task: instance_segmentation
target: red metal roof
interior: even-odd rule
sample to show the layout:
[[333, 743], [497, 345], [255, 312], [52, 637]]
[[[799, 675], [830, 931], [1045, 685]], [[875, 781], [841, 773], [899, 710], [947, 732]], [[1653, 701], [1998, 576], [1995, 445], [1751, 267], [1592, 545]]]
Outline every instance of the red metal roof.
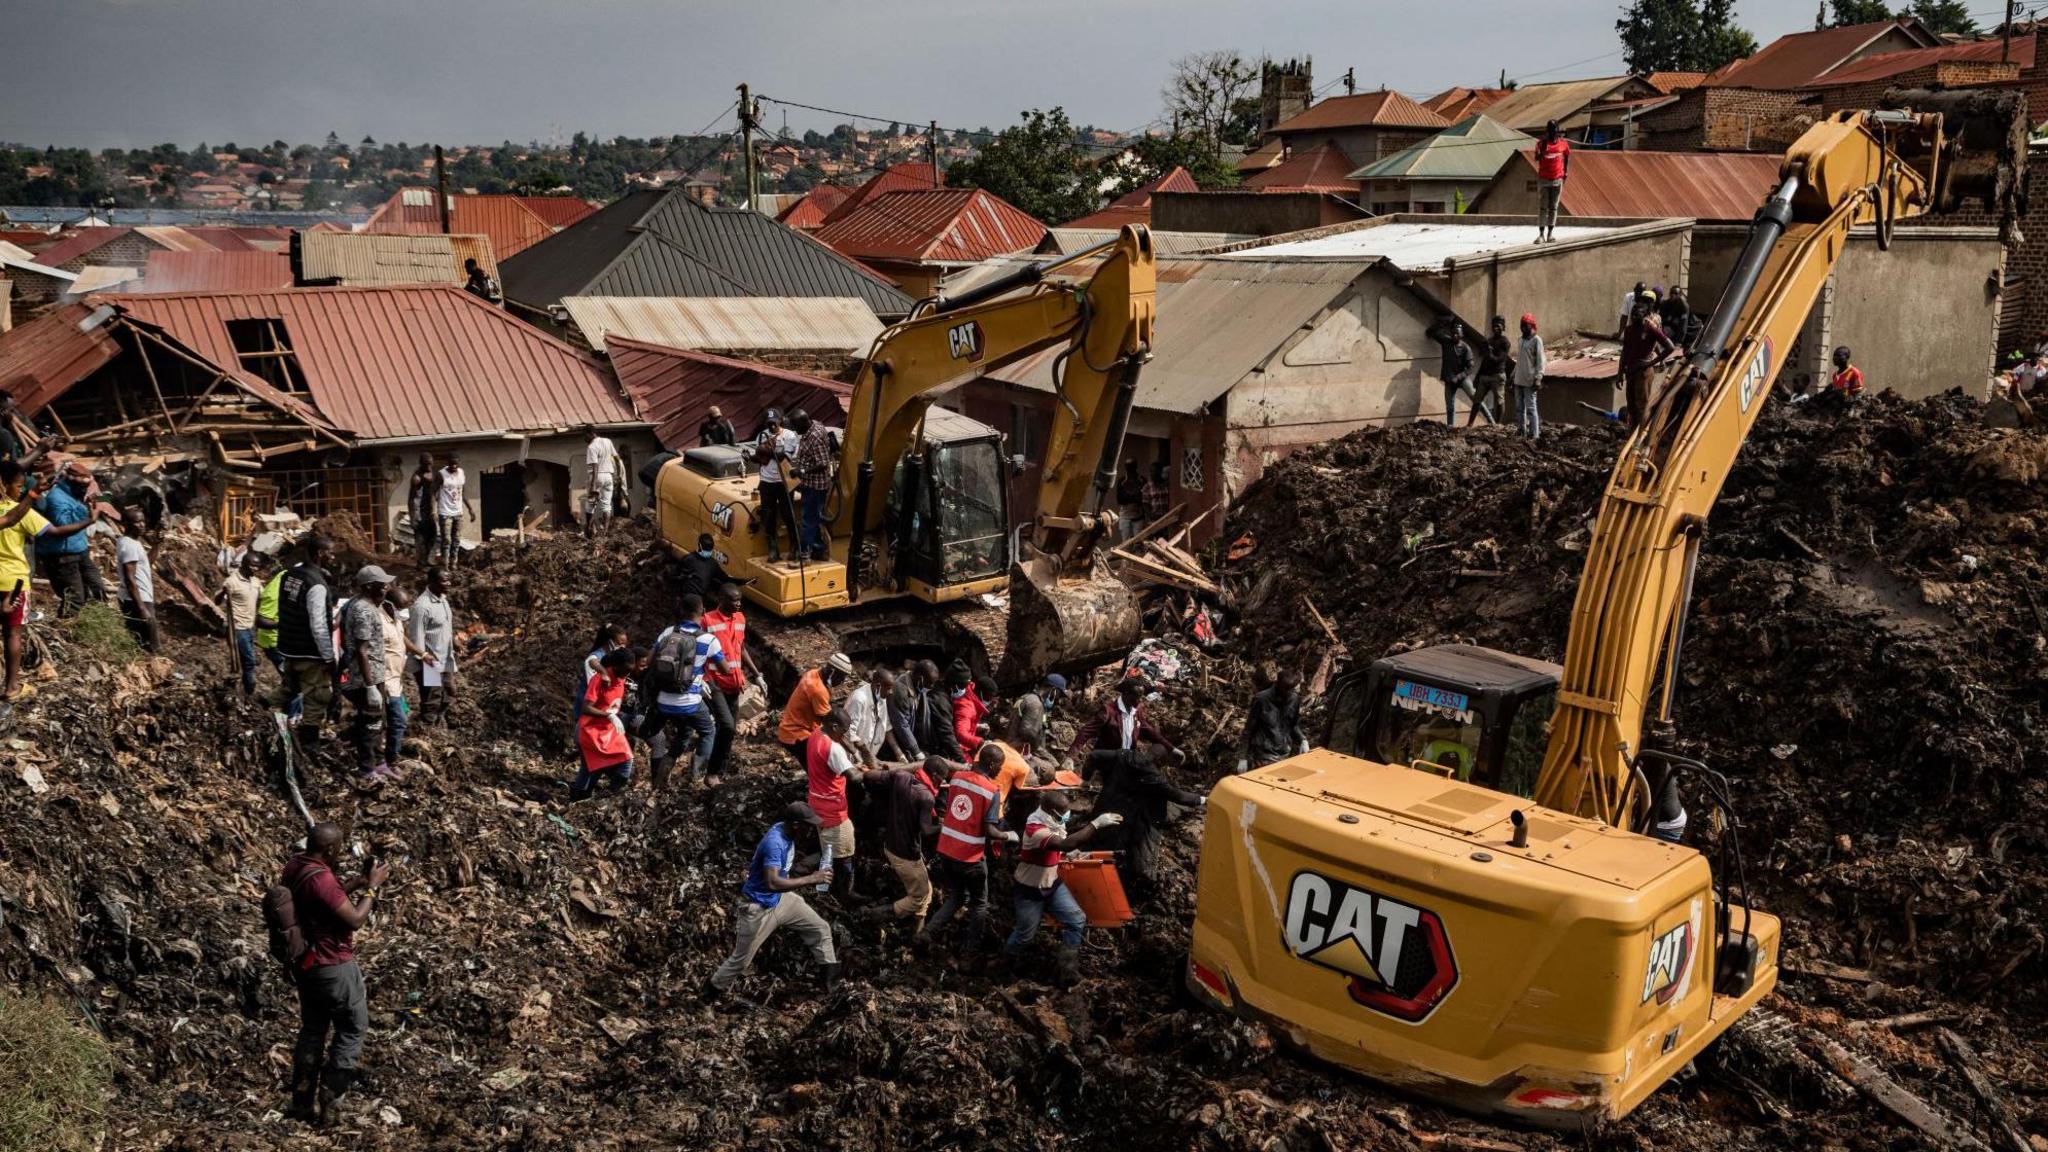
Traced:
[[655, 435], [665, 448], [676, 450], [697, 446], [697, 431], [710, 406], [721, 406], [724, 415], [744, 430], [761, 411], [771, 406], [787, 410], [801, 406], [813, 415], [844, 414], [852, 387], [831, 379], [613, 335], [606, 340], [612, 366], [640, 418], [656, 424]]
[[1276, 125], [1271, 131], [1277, 135], [1300, 132], [1367, 127], [1402, 127], [1442, 129], [1451, 122], [1399, 92], [1383, 90], [1329, 98]]
[[816, 235], [816, 239], [853, 258], [927, 262], [977, 262], [996, 255], [1030, 249], [1041, 241], [1048, 230], [1043, 224], [984, 189], [943, 189], [914, 192], [894, 192], [875, 197], [851, 214], [826, 225]]
[[125, 293], [163, 293], [225, 291], [267, 291], [292, 287], [294, 280], [288, 255], [284, 252], [203, 250], [199, 251], [160, 251], [150, 253], [140, 282], [124, 285], [120, 290]]
[[1105, 208], [1062, 225], [1067, 228], [1116, 229], [1126, 224], [1149, 225], [1151, 200], [1155, 192], [1200, 192], [1199, 184], [1184, 167], [1176, 165], [1158, 178], [1114, 199]]
[[[1748, 222], [1778, 182], [1782, 158], [1766, 154], [1728, 153], [1672, 153], [1633, 151], [1573, 150], [1560, 207], [1568, 215], [1637, 218], [1688, 217], [1707, 222]], [[1534, 180], [1533, 150], [1522, 150], [1498, 180]]]
[[[528, 206], [529, 198], [506, 195], [451, 194], [451, 233], [482, 234], [490, 238], [495, 258], [501, 261], [551, 235], [557, 230]], [[401, 188], [372, 214], [362, 231], [418, 235], [441, 233], [442, 227], [433, 189]]]
[[84, 228], [61, 236], [37, 252], [39, 261], [50, 267], [56, 267], [88, 255], [133, 231], [129, 226]]
[[1422, 101], [1422, 106], [1451, 122], [1455, 123], [1484, 110], [1509, 94], [1510, 89], [1453, 87]]
[[790, 227], [802, 230], [812, 230], [821, 226], [832, 211], [846, 200], [852, 191], [842, 186], [826, 184], [814, 187], [778, 215], [778, 221]]
[[113, 359], [121, 350], [104, 323], [81, 332], [80, 325], [91, 317], [95, 308], [77, 302], [65, 304], [0, 335], [0, 389], [10, 394], [25, 413], [32, 416], [76, 382]]
[[932, 190], [942, 186], [934, 166], [927, 162], [907, 162], [889, 166], [853, 190], [835, 207], [826, 214], [825, 223], [833, 223], [851, 214], [874, 197], [892, 192]]
[[[1976, 63], [1999, 63], [2003, 47], [2000, 40], [1992, 39], [1925, 49], [1877, 54], [1845, 64], [1818, 78], [1807, 87], [1822, 88], [1879, 81], [1921, 68], [1943, 63], [1967, 62]], [[2032, 71], [2036, 55], [2036, 33], [2016, 36], [2011, 40], [2009, 59], [2022, 72]]]
[[0, 229], [0, 242], [10, 243], [33, 252], [38, 251], [54, 242], [56, 238], [53, 233], [35, 229]]
[[1649, 73], [1644, 77], [1661, 92], [1668, 94], [1699, 86], [1707, 79], [1708, 74], [1704, 72], [1687, 72], [1666, 71]]
[[1784, 35], [1748, 58], [1722, 69], [1705, 82], [1707, 86], [1790, 91], [1807, 85], [1850, 60], [1896, 28], [1904, 29], [1907, 36], [1930, 45], [1936, 42], [1916, 21], [1908, 19], [1845, 26]]
[[586, 200], [572, 196], [529, 196], [518, 198], [522, 204], [556, 231], [565, 228], [594, 213], [598, 208]]
[[1355, 197], [1359, 190], [1358, 182], [1347, 177], [1359, 166], [1331, 142], [1325, 141], [1316, 148], [1299, 152], [1280, 164], [1250, 176], [1242, 182], [1242, 187], [1265, 192], [1298, 191], [1315, 191]]
[[456, 287], [407, 286], [383, 288], [312, 288], [271, 292], [93, 297], [164, 330], [200, 356], [226, 369], [239, 363], [226, 322], [244, 319], [279, 319], [306, 379], [313, 403], [332, 424], [365, 439], [428, 437], [455, 439], [484, 434], [630, 422], [635, 418], [599, 362]]

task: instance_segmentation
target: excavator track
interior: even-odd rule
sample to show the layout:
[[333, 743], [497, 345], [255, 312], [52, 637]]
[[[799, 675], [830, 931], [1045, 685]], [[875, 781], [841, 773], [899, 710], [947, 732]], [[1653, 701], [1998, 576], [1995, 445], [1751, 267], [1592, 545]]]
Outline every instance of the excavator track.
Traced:
[[812, 617], [782, 618], [765, 613], [750, 614], [749, 651], [767, 681], [771, 706], [778, 706], [804, 671], [824, 664], [834, 652], [845, 652], [860, 669], [883, 664], [896, 669], [907, 659], [932, 659], [943, 668], [956, 659], [964, 660], [977, 676], [993, 676], [1006, 656], [1008, 607], [976, 599], [940, 605], [897, 599]]

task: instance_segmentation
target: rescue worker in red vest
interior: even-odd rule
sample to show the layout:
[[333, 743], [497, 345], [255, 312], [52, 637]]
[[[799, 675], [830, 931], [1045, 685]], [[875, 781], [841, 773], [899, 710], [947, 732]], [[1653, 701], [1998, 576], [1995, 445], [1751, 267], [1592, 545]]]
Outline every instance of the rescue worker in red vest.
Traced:
[[804, 748], [807, 782], [807, 803], [818, 816], [820, 843], [829, 856], [834, 892], [842, 901], [853, 902], [856, 843], [848, 796], [848, 780], [865, 781], [869, 774], [846, 747], [847, 717], [835, 708], [824, 715], [818, 728], [809, 735]]
[[1090, 841], [1099, 829], [1115, 828], [1124, 818], [1116, 812], [1102, 812], [1072, 832], [1067, 831], [1071, 805], [1069, 790], [1083, 783], [1073, 772], [1062, 772], [1040, 790], [1038, 806], [1026, 820], [1020, 844], [1020, 858], [1014, 872], [1014, 926], [1004, 946], [1005, 975], [1014, 975], [1022, 961], [1023, 951], [1034, 938], [1045, 915], [1050, 914], [1060, 925], [1057, 982], [1061, 988], [1071, 987], [1080, 980], [1080, 948], [1087, 919], [1075, 896], [1062, 881], [1059, 868], [1062, 855]]
[[[708, 783], [716, 787], [726, 770], [735, 737], [740, 698], [746, 686], [749, 668], [758, 676], [759, 671], [746, 651], [747, 620], [739, 587], [727, 582], [717, 590], [717, 608], [702, 617], [703, 630], [717, 637], [725, 659], [724, 669], [707, 669], [707, 702], [724, 705], [722, 712], [714, 706], [714, 716], [719, 726], [707, 771]], [[716, 694], [719, 699], [712, 702], [711, 694]]]
[[983, 945], [988, 891], [987, 851], [990, 838], [1015, 843], [1018, 835], [1000, 827], [995, 776], [1003, 764], [1003, 751], [989, 744], [978, 753], [973, 765], [952, 771], [942, 796], [934, 883], [946, 893], [941, 905], [920, 931], [914, 944], [923, 948], [936, 938], [964, 905], [967, 913], [966, 935], [958, 948], [963, 957], [971, 961], [979, 957]]

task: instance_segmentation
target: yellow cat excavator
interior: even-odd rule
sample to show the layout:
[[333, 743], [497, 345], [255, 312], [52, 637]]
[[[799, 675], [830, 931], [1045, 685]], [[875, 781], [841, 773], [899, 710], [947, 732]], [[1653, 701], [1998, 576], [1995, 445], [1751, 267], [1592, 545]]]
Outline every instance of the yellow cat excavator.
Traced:
[[[949, 300], [930, 301], [878, 337], [850, 396], [834, 486], [823, 511], [830, 538], [827, 558], [769, 559], [753, 456], [730, 446], [692, 448], [663, 466], [655, 481], [657, 523], [664, 543], [679, 554], [696, 548], [699, 533], [710, 533], [748, 599], [775, 617], [805, 620], [807, 627], [756, 629], [778, 674], [811, 666], [835, 649], [878, 660], [913, 653], [971, 653], [981, 670], [1012, 681], [1120, 656], [1136, 639], [1140, 619], [1131, 593], [1095, 562], [1095, 546], [1117, 522], [1111, 490], [1141, 366], [1150, 357], [1155, 309], [1155, 255], [1149, 230], [1129, 225], [1103, 245], [1011, 271]], [[936, 393], [957, 381], [1064, 343], [1055, 371], [1056, 399], [1035, 520], [1013, 545], [1007, 486], [1011, 473], [998, 430], [932, 405]], [[1047, 279], [1052, 272], [1084, 260], [1097, 262], [1091, 277], [1078, 286]]]
[[2023, 119], [2010, 95], [1921, 92], [1906, 111], [1842, 112], [1810, 128], [1790, 151], [1704, 331], [1621, 451], [1600, 506], [1574, 608], [1563, 667], [1474, 646], [1444, 645], [1382, 660], [1332, 688], [1329, 746], [1220, 783], [1208, 801], [1187, 986], [1202, 1000], [1271, 1025], [1282, 1039], [1319, 1057], [1452, 1105], [1557, 1126], [1625, 1115], [1773, 989], [1779, 969], [1780, 921], [1750, 907], [1732, 826], [1715, 863], [1683, 844], [1683, 794], [1702, 798], [1733, 822], [1727, 782], [1703, 763], [1665, 751], [1694, 567], [1706, 518], [1824, 281], [1856, 226], [1873, 224], [1886, 247], [1897, 219], [1945, 209], [1967, 193], [2012, 210], [2025, 153]]

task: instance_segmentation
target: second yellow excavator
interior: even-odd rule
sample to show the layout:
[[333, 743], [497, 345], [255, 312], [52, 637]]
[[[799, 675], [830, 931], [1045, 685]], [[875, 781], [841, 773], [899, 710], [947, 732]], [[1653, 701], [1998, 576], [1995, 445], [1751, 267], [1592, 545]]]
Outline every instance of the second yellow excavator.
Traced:
[[1208, 801], [1187, 986], [1201, 999], [1271, 1025], [1281, 1038], [1321, 1058], [1456, 1106], [1551, 1125], [1578, 1125], [1627, 1114], [1775, 987], [1780, 963], [1780, 921], [1750, 907], [1733, 827], [1715, 864], [1683, 842], [1683, 795], [1703, 796], [1728, 822], [1735, 818], [1726, 781], [1704, 764], [1664, 750], [1698, 548], [1708, 515], [1800, 329], [1854, 227], [1872, 224], [1887, 247], [1895, 220], [1944, 208], [1968, 192], [2010, 208], [2025, 157], [2023, 122], [2009, 95], [1946, 93], [1914, 97], [1915, 111], [1843, 112], [1813, 126], [1789, 152], [1723, 293], [1692, 350], [1621, 450], [1597, 515], [1561, 667], [1483, 648], [1445, 645], [1384, 660], [1332, 691], [1329, 747], [1221, 782]]
[[[763, 631], [765, 653], [786, 673], [813, 664], [835, 649], [876, 659], [917, 652], [971, 655], [981, 671], [1014, 681], [1118, 657], [1136, 640], [1140, 618], [1131, 592], [1096, 563], [1095, 546], [1117, 521], [1110, 493], [1141, 366], [1150, 358], [1155, 308], [1155, 254], [1148, 229], [1126, 225], [1114, 239], [1085, 251], [1017, 268], [951, 299], [929, 301], [878, 337], [856, 380], [846, 417], [835, 478], [823, 512], [830, 540], [826, 557], [775, 559], [761, 528], [761, 492], [750, 453], [730, 447], [693, 448], [663, 466], [655, 481], [657, 526], [663, 541], [678, 554], [696, 547], [699, 533], [711, 533], [729, 574], [746, 580], [745, 597], [775, 617], [803, 620], [816, 627]], [[1066, 345], [1055, 371], [1057, 404], [1046, 445], [1036, 519], [1013, 540], [1007, 491], [1013, 468], [997, 430], [932, 404], [938, 392], [960, 380], [1057, 345]], [[1056, 283], [1049, 275], [1086, 259], [1096, 264], [1085, 284]]]

